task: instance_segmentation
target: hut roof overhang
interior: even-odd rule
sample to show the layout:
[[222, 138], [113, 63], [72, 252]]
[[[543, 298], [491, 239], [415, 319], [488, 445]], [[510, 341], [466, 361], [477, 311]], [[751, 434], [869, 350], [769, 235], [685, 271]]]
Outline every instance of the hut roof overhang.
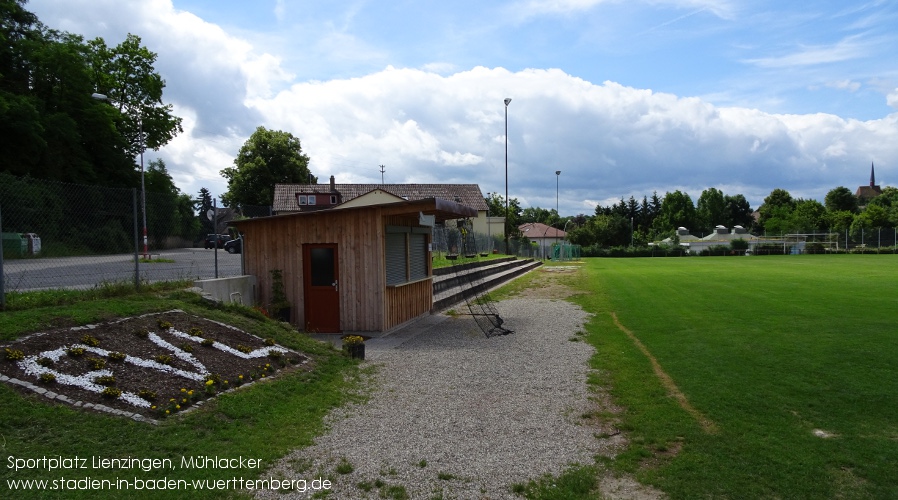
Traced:
[[434, 215], [436, 222], [479, 216], [475, 208], [452, 201], [438, 198], [428, 198], [411, 201], [401, 201], [381, 204], [339, 208], [339, 206], [332, 209], [293, 213], [233, 221], [234, 225], [238, 227], [251, 225], [256, 222], [296, 217], [313, 217], [337, 213], [350, 213], [354, 211], [364, 210], [379, 209], [384, 216], [419, 215], [417, 214]]

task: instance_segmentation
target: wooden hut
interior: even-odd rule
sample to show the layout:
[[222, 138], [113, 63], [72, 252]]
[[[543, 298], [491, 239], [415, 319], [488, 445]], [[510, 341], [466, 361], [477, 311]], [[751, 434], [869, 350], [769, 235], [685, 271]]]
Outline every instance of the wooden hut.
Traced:
[[271, 270], [280, 270], [283, 277], [287, 299], [291, 306], [290, 322], [310, 332], [337, 333], [346, 331], [363, 332], [384, 332], [430, 311], [433, 303], [431, 250], [433, 222], [478, 216], [475, 209], [452, 201], [432, 198], [298, 213], [237, 221], [233, 222], [243, 237], [245, 274], [256, 275], [258, 286], [256, 295], [262, 305], [271, 302]]

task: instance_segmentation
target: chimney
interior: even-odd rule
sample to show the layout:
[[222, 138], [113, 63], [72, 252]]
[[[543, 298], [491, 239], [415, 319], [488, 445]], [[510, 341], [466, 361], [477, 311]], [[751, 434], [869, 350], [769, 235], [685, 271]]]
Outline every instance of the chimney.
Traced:
[[335, 185], [335, 178], [332, 174], [330, 177], [330, 191], [332, 192], [336, 192]]

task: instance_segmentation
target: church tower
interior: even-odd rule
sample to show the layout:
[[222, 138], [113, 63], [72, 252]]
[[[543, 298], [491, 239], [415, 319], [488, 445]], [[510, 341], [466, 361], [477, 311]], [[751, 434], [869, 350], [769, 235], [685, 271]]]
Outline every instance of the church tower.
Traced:
[[867, 200], [874, 198], [882, 194], [881, 188], [875, 182], [875, 171], [873, 162], [871, 162], [871, 169], [869, 186], [859, 186], [856, 191], [855, 195], [859, 200], [861, 204], [865, 204]]

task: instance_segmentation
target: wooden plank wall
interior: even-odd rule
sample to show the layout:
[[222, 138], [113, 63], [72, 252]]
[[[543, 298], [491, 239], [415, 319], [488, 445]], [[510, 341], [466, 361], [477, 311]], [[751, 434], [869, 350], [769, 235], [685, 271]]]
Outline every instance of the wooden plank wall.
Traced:
[[271, 283], [269, 269], [282, 269], [287, 296], [292, 305], [292, 322], [301, 327], [305, 324], [302, 270], [302, 245], [306, 243], [336, 243], [338, 247], [341, 312], [341, 329], [352, 331], [381, 331], [384, 323], [383, 310], [385, 285], [383, 273], [383, 228], [378, 211], [374, 210], [331, 211], [313, 216], [287, 216], [255, 220], [239, 227], [244, 234], [245, 256], [245, 271], [258, 277], [258, 294], [262, 305], [270, 303]]
[[392, 287], [387, 287], [386, 292], [385, 314], [386, 320], [385, 329], [389, 329], [430, 311], [433, 305], [433, 287], [432, 278], [405, 285]]

